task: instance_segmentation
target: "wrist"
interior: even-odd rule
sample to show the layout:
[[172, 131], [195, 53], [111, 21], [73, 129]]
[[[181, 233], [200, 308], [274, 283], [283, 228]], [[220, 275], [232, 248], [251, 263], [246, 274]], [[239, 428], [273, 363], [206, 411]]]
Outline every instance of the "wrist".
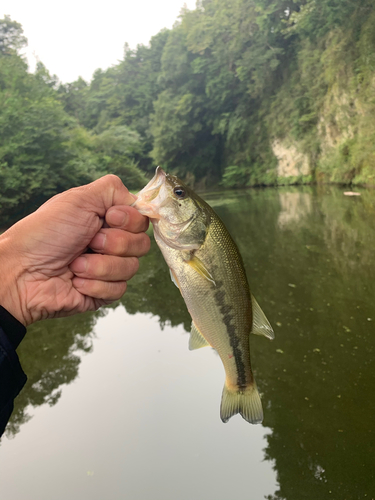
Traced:
[[7, 232], [5, 232], [0, 237], [0, 304], [21, 323], [26, 326], [32, 322], [27, 320], [27, 315], [22, 304], [22, 299], [20, 291], [20, 286], [22, 274], [22, 267], [20, 263], [21, 259], [17, 251], [13, 246]]

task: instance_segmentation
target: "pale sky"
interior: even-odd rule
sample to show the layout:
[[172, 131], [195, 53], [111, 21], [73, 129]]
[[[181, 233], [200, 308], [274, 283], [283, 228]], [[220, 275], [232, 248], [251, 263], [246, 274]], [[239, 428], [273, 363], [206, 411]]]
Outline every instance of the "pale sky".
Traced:
[[106, 0], [98, 2], [86, 0], [67, 0], [60, 2], [49, 0], [0, 0], [0, 19], [9, 14], [12, 19], [22, 24], [28, 42], [26, 53], [31, 71], [35, 68], [36, 58], [45, 64], [51, 74], [56, 74], [62, 82], [72, 82], [80, 76], [89, 81], [94, 71], [99, 68], [105, 69], [117, 63], [123, 56], [123, 49], [126, 41], [134, 49], [138, 43], [148, 44], [150, 38], [164, 28], [171, 28], [177, 19], [184, 4], [190, 9], [195, 9], [196, 0]]

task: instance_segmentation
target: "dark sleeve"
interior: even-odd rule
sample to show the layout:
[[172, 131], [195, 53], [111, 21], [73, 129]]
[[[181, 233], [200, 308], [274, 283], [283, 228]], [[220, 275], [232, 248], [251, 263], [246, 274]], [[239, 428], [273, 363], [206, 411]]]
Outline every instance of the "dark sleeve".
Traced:
[[26, 376], [21, 367], [16, 351], [16, 349], [26, 333], [25, 327], [14, 318], [10, 313], [0, 306], [0, 437], [3, 433], [7, 423], [13, 410], [13, 403], [16, 396], [17, 396], [27, 380]]

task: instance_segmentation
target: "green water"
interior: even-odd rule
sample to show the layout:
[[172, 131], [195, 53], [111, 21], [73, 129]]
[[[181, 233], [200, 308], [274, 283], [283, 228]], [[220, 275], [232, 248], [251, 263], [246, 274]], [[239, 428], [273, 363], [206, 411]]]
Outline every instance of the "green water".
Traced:
[[[190, 353], [187, 348], [190, 319], [177, 288], [170, 281], [168, 270], [155, 244], [142, 262], [139, 273], [131, 282], [122, 303], [96, 313], [33, 325], [18, 352], [30, 381], [17, 400], [16, 409], [0, 447], [0, 483], [7, 500], [78, 498], [141, 499], [257, 500], [264, 498], [275, 500], [372, 499], [375, 494], [375, 374], [373, 356], [375, 337], [375, 191], [360, 190], [361, 197], [344, 197], [344, 189], [330, 187], [316, 188], [304, 187], [244, 191], [204, 196], [223, 220], [240, 248], [252, 291], [276, 331], [274, 342], [254, 336], [251, 343], [254, 371], [262, 397], [265, 416], [263, 426], [251, 426], [238, 417], [223, 425], [218, 417], [223, 377], [220, 361], [209, 348]], [[18, 481], [24, 481], [25, 489], [14, 488]]]

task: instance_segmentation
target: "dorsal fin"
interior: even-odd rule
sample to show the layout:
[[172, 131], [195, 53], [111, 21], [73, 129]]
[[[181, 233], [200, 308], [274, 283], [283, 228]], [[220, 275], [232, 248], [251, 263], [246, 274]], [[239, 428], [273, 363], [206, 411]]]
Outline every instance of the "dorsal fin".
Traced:
[[193, 350], [201, 348], [210, 345], [203, 336], [195, 325], [193, 321], [191, 327], [191, 331], [189, 343], [189, 350]]
[[270, 339], [274, 339], [274, 333], [272, 327], [260, 307], [253, 295], [251, 294], [252, 307], [253, 313], [253, 323], [251, 333], [258, 335], [262, 335]]

